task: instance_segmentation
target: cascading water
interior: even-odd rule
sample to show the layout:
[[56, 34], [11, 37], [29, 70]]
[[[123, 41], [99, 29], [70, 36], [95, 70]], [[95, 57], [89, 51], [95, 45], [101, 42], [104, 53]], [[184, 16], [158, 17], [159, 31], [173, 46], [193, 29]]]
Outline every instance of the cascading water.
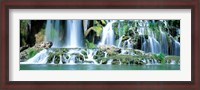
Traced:
[[55, 61], [55, 55], [52, 60], [51, 64], [56, 64], [54, 63]]
[[128, 48], [132, 49], [133, 47], [132, 42], [131, 44], [131, 39], [130, 37], [127, 41], [127, 48]]
[[104, 58], [107, 58], [107, 52], [104, 52]]
[[66, 55], [62, 54], [64, 55], [62, 56], [64, 60], [65, 64], [66, 63], [68, 62], [68, 58], [67, 60]]
[[33, 57], [28, 60], [26, 62], [22, 62], [19, 64], [46, 64], [47, 62], [48, 54], [48, 50], [44, 49], [41, 51]]
[[76, 55], [70, 55], [70, 56], [67, 63], [65, 64], [73, 65], [77, 63], [75, 63], [76, 59]]
[[[143, 37], [144, 41], [143, 39], [144, 42], [142, 42], [142, 50], [146, 52], [159, 53], [161, 52], [161, 48], [160, 44], [156, 39], [154, 34], [153, 31], [152, 31], [148, 28], [149, 24], [148, 26], [148, 21], [147, 20], [143, 22], [144, 25], [142, 26], [146, 26], [146, 29], [144, 30], [145, 29], [141, 29], [145, 31], [143, 31], [142, 32]], [[148, 35], [148, 39], [145, 38], [145, 35], [147, 37]], [[146, 34], [144, 33], [147, 32]]]
[[88, 58], [84, 60], [87, 61], [91, 61], [95, 64], [99, 64], [93, 59], [95, 58], [93, 58], [95, 54], [96, 56], [97, 50], [96, 49], [87, 49], [87, 56]]
[[60, 30], [60, 20], [52, 20], [54, 21], [50, 20], [47, 20], [47, 22], [45, 30], [45, 41], [49, 41], [53, 43], [53, 47], [52, 45], [53, 48], [58, 48], [62, 46], [60, 36], [59, 38]]
[[176, 55], [180, 56], [180, 43], [176, 40], [173, 38], [171, 38], [172, 40], [170, 48], [171, 46], [171, 53], [172, 55]]
[[[155, 38], [153, 32], [151, 32], [151, 31], [147, 29], [148, 31], [148, 39], [145, 39], [142, 45], [142, 50], [144, 50], [146, 52], [159, 53], [161, 52], [161, 48], [160, 44]], [[144, 38], [145, 38], [145, 37], [144, 36]]]
[[[124, 56], [129, 55], [133, 56], [137, 56], [137, 54], [130, 49], [134, 49], [136, 47], [136, 49], [140, 49], [146, 52], [157, 53], [163, 53], [167, 55], [169, 54], [173, 55], [177, 55], [180, 56], [180, 43], [175, 38], [171, 36], [169, 41], [165, 29], [161, 29], [161, 27], [159, 27], [159, 29], [158, 33], [157, 33], [149, 28], [149, 22], [146, 20], [142, 20], [138, 21], [137, 31], [138, 32], [134, 32], [137, 30], [128, 31], [120, 26], [127, 25], [122, 21], [119, 22], [117, 28], [113, 28], [113, 23], [117, 22], [114, 20], [107, 20], [107, 23], [105, 27], [103, 27], [102, 35], [97, 41], [100, 39], [99, 45], [105, 45], [106, 49], [107, 50], [103, 50], [104, 58], [108, 58], [107, 53], [108, 54], [109, 52], [109, 59], [108, 59], [107, 64], [112, 64], [112, 61], [114, 64], [115, 58], [114, 61], [110, 57], [110, 53], [108, 49], [113, 49], [112, 47], [107, 49], [106, 45], [110, 46], [116, 46], [117, 49], [121, 49], [119, 50], [114, 51], [118, 54]], [[46, 63], [53, 64], [68, 64], [73, 65], [78, 63], [79, 64], [89, 63], [90, 64], [100, 64], [104, 63], [105, 64], [106, 62], [103, 60], [94, 59], [94, 57], [97, 53], [98, 49], [81, 49], [79, 48], [84, 48], [85, 44], [83, 37], [84, 37], [84, 30], [87, 30], [88, 26], [86, 22], [85, 29], [83, 29], [83, 21], [81, 20], [67, 20], [63, 22], [64, 21], [56, 20], [47, 20], [46, 26], [45, 37], [45, 41], [49, 41], [53, 42], [53, 48], [74, 48], [72, 49], [66, 49], [70, 51], [63, 52], [60, 50], [58, 55], [56, 52], [52, 52], [56, 55], [50, 58], [53, 60], [47, 62], [48, 54], [48, 49], [45, 49], [41, 51], [32, 58], [28, 60], [25, 62], [21, 62], [21, 64], [48, 64]], [[139, 42], [141, 46], [137, 48], [135, 43], [134, 36], [137, 33], [140, 37], [141, 41]], [[144, 59], [143, 62], [149, 64], [156, 64], [160, 63], [157, 60], [153, 59]], [[118, 30], [115, 33], [119, 33], [118, 43], [115, 45], [115, 40], [117, 40], [114, 33], [114, 30]], [[65, 37], [61, 39], [59, 35], [62, 33]], [[132, 27], [130, 22], [128, 22], [128, 27]], [[122, 64], [122, 63], [119, 59], [119, 63]], [[180, 31], [181, 30], [176, 30], [179, 35], [178, 31]], [[130, 60], [128, 63], [131, 64]], [[121, 31], [123, 28], [123, 32]]]
[[67, 25], [65, 26], [67, 27], [66, 30], [67, 31], [66, 34], [66, 47], [69, 48], [80, 48], [84, 47], [84, 38], [83, 40], [84, 35], [83, 31], [85, 30], [83, 30], [82, 21], [80, 20], [66, 20], [67, 24], [66, 22]]
[[118, 21], [118, 33], [120, 37], [121, 35], [121, 30], [120, 25], [120, 21]]
[[102, 37], [100, 42], [99, 45], [114, 45], [114, 39], [115, 41], [114, 34], [114, 33], [112, 25], [112, 24], [117, 21], [114, 20], [110, 22], [108, 20], [107, 24], [108, 23], [105, 27], [103, 27]]
[[161, 34], [160, 40], [161, 38], [160, 42], [161, 48], [161, 52], [167, 55], [168, 55], [168, 41], [166, 35], [162, 30], [161, 27], [159, 27], [160, 31], [160, 36]]
[[63, 64], [63, 62], [62, 59], [63, 61], [62, 57], [63, 59], [62, 55], [59, 55], [60, 59], [59, 64]]
[[113, 61], [113, 59], [109, 59], [107, 62], [107, 65], [111, 65]]
[[118, 44], [118, 48], [121, 48], [121, 44], [123, 37], [122, 35], [119, 39]]
[[52, 40], [51, 33], [51, 26], [52, 28], [51, 20], [47, 20], [45, 31], [45, 41], [51, 41]]
[[[64, 46], [66, 48], [80, 48], [84, 47], [84, 39], [82, 38], [84, 35], [83, 25], [82, 20], [66, 20], [65, 23], [67, 25], [63, 25], [65, 26], [65, 29], [61, 28], [61, 20], [47, 20], [45, 32], [45, 41], [51, 41], [53, 44], [52, 48], [59, 48]], [[65, 37], [64, 39], [62, 35], [64, 35], [65, 35]], [[64, 34], [63, 33], [63, 32], [67, 32]]]

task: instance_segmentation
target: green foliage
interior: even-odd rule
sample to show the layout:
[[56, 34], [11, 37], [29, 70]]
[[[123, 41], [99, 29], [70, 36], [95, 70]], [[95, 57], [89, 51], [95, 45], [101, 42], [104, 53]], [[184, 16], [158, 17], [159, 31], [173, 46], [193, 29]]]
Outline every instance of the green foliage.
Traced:
[[63, 53], [64, 52], [68, 52], [67, 48], [62, 48]]
[[157, 23], [149, 22], [149, 28], [151, 28], [153, 30], [158, 30], [158, 23], [156, 22]]
[[114, 24], [113, 22], [113, 28], [115, 35], [117, 38], [120, 37], [119, 32], [118, 31], [120, 27], [118, 29], [118, 24], [121, 24], [119, 22], [115, 22]]
[[51, 63], [54, 56], [54, 55], [51, 51], [48, 56], [48, 61], [46, 62]]
[[105, 20], [101, 20], [101, 22], [104, 26], [106, 24]]
[[89, 48], [96, 48], [96, 45], [95, 44], [90, 42], [87, 40], [86, 41], [86, 47]]
[[96, 36], [100, 37], [99, 36], [101, 35], [103, 28], [102, 30], [102, 26], [94, 26], [93, 29], [96, 33]]
[[165, 55], [162, 53], [158, 54], [154, 54], [154, 58], [157, 60], [160, 60], [161, 62], [161, 64], [165, 64]]
[[37, 50], [33, 48], [29, 48], [27, 51], [28, 55], [28, 58], [31, 58], [36, 55], [38, 51]]
[[27, 36], [28, 38], [28, 33], [26, 32], [28, 32], [27, 28], [29, 28], [27, 26], [30, 21], [28, 20], [20, 20], [20, 46], [23, 46], [27, 44], [26, 41]]

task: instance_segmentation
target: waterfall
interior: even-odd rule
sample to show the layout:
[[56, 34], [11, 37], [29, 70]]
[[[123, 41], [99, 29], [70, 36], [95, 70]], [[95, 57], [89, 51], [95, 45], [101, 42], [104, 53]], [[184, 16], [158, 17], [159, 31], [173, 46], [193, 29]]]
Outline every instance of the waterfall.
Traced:
[[121, 35], [121, 27], [120, 29], [121, 25], [120, 27], [120, 21], [118, 21], [118, 33], [120, 37]]
[[148, 40], [145, 41], [142, 45], [142, 50], [146, 52], [159, 53], [160, 53], [161, 49], [161, 47], [159, 43], [156, 39], [149, 36], [148, 35]]
[[154, 60], [153, 58], [154, 64], [158, 64], [158, 62], [155, 58]]
[[131, 41], [131, 39], [130, 37], [127, 41], [127, 48], [129, 48], [133, 49], [133, 46], [130, 41]]
[[70, 55], [70, 56], [67, 63], [65, 64], [73, 65], [77, 63], [75, 63], [76, 57], [76, 55]]
[[[122, 20], [118, 20], [118, 23], [114, 24], [117, 20], [106, 20], [107, 24], [103, 28], [101, 36], [96, 36], [95, 31], [91, 31], [86, 38], [84, 35], [84, 30], [90, 30], [87, 28], [93, 28], [97, 25], [92, 26], [92, 22], [89, 26], [90, 20], [47, 20], [45, 30], [45, 41], [49, 41], [53, 43], [52, 49], [52, 53], [49, 53], [52, 48], [44, 49], [31, 58], [25, 62], [21, 62], [20, 64], [46, 64], [47, 62], [51, 64], [75, 64], [80, 63], [99, 64], [103, 63], [104, 65], [107, 60], [107, 64], [113, 64], [117, 59], [121, 63], [122, 58], [129, 59], [129, 56], [134, 58], [137, 56], [146, 55], [146, 53], [150, 52], [150, 55], [161, 53], [167, 55], [173, 55], [180, 56], [180, 43], [175, 37], [179, 39], [180, 29], [176, 28], [176, 32], [173, 31], [167, 34], [167, 29], [171, 31], [175, 28], [168, 28], [169, 26], [168, 22], [160, 20], [165, 24], [164, 28], [158, 25], [161, 23], [156, 21], [143, 20], [127, 21], [129, 22]], [[142, 61], [146, 64], [156, 64], [161, 63], [154, 59], [154, 57], [142, 57]], [[94, 46], [99, 40], [99, 45], [103, 45], [98, 49], [84, 49], [86, 43], [90, 47]], [[118, 54], [122, 55], [119, 58], [119, 59], [113, 56]], [[132, 50], [134, 49], [140, 49], [140, 51]], [[85, 38], [89, 41], [85, 43]], [[137, 24], [133, 28], [133, 24]], [[132, 63], [133, 59], [128, 63]], [[97, 23], [104, 25], [104, 23]], [[65, 49], [67, 48], [73, 48], [71, 49]], [[99, 59], [95, 59], [96, 56]], [[135, 23], [131, 23], [131, 22], [137, 22]], [[90, 40], [91, 37], [92, 43]], [[29, 54], [29, 51], [26, 52]], [[118, 40], [118, 42], [114, 42]], [[45, 42], [43, 46], [45, 46]], [[116, 30], [116, 32], [113, 31]], [[152, 23], [149, 22], [154, 22]], [[156, 28], [151, 28], [154, 27]], [[123, 63], [124, 65], [124, 60]]]
[[48, 51], [45, 49], [44, 49], [41, 51], [33, 57], [28, 60], [25, 62], [20, 62], [20, 64], [46, 64], [47, 62], [48, 55]]
[[[64, 25], [65, 27], [65, 29], [61, 28], [61, 20], [47, 20], [45, 31], [45, 41], [51, 41], [53, 44], [52, 48], [59, 48], [64, 46], [68, 48], [79, 48], [84, 47], [84, 41], [83, 36], [84, 38], [84, 33], [83, 33], [84, 31], [82, 20], [67, 20], [65, 21], [66, 25]], [[64, 35], [65, 35], [65, 38], [61, 36]], [[66, 32], [65, 34], [62, 32]], [[64, 42], [66, 43], [63, 43]]]
[[118, 44], [118, 48], [121, 48], [121, 44], [123, 37], [122, 35], [119, 39]]
[[148, 21], [144, 21], [146, 22], [142, 22], [144, 23], [143, 26], [146, 26], [146, 30], [148, 37], [148, 39], [145, 38], [145, 30], [141, 29], [144, 30], [140, 32], [144, 33], [141, 35], [143, 35], [143, 39], [144, 39], [142, 43], [141, 41], [142, 45], [142, 48], [141, 49], [146, 52], [159, 53], [161, 52], [161, 47], [160, 43], [156, 40], [155, 36], [152, 30], [151, 30], [147, 27], [148, 25]]
[[55, 55], [52, 60], [51, 64], [56, 64], [54, 63], [55, 61]]
[[104, 54], [104, 58], [107, 58], [107, 52], [104, 52], [105, 56]]
[[51, 24], [51, 20], [47, 20], [45, 31], [45, 41], [52, 41], [51, 38], [52, 40], [51, 33], [51, 29], [52, 25]]
[[62, 59], [62, 55], [59, 55], [60, 59], [59, 64], [63, 64]]
[[68, 60], [64, 54], [63, 57], [64, 61], [66, 64]]
[[171, 37], [172, 40], [171, 45], [171, 53], [172, 55], [176, 55], [180, 56], [180, 43], [178, 41]]
[[109, 22], [108, 20], [108, 24], [104, 27], [103, 28], [101, 41], [100, 41], [99, 45], [114, 45], [114, 40], [115, 40], [114, 36], [114, 32], [112, 26], [113, 23], [117, 21], [112, 20], [114, 21]]
[[67, 31], [66, 34], [66, 47], [69, 48], [79, 48], [84, 47], [84, 38], [83, 40], [84, 35], [83, 31], [85, 30], [83, 30], [82, 21], [80, 20], [66, 20], [66, 25], [67, 23], [66, 28], [67, 26], [66, 31]]
[[[77, 60], [76, 55], [80, 53], [80, 50], [78, 49], [69, 49], [69, 52], [68, 50], [67, 54], [69, 57], [67, 60], [66, 64], [73, 65], [77, 63], [75, 61]], [[65, 58], [64, 58], [65, 60], [67, 59]]]
[[171, 60], [170, 64], [176, 64], [176, 61], [175, 60]]
[[127, 50], [123, 49], [121, 49], [121, 54], [123, 55], [128, 54]]
[[161, 38], [160, 42], [161, 48], [161, 52], [167, 55], [168, 55], [168, 41], [166, 35], [161, 29], [161, 27], [159, 27], [160, 31], [160, 36], [161, 34], [160, 40]]
[[99, 64], [93, 59], [94, 55], [96, 55], [97, 51], [96, 49], [87, 49], [87, 55], [88, 59], [87, 57], [86, 61], [91, 61], [95, 64]]
[[55, 29], [55, 30], [59, 31], [60, 29], [60, 20], [55, 20], [55, 25], [54, 23], [55, 27], [54, 25]]
[[58, 48], [62, 46], [61, 40], [59, 36], [60, 32], [60, 20], [47, 20], [45, 31], [45, 41], [51, 41], [53, 44], [52, 48], [53, 47], [54, 48]]
[[[126, 41], [124, 41], [123, 46], [124, 50], [126, 48], [133, 49], [133, 46], [131, 42], [131, 38], [127, 39]], [[121, 43], [121, 42], [120, 41], [120, 43]]]

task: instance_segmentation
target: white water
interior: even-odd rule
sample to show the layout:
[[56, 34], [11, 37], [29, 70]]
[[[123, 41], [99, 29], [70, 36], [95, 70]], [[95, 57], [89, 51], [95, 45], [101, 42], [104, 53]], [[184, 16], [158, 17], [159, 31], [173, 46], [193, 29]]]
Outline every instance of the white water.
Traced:
[[44, 49], [41, 51], [33, 57], [28, 60], [25, 62], [20, 62], [20, 64], [46, 64], [47, 62], [48, 55], [48, 51], [45, 49]]
[[[154, 34], [154, 32], [147, 27], [148, 25], [148, 21], [144, 21], [143, 24], [144, 22], [143, 28], [145, 25], [146, 29], [139, 29], [144, 31], [139, 31], [142, 33], [144, 41], [143, 39], [141, 43], [142, 43], [142, 48], [141, 49], [146, 52], [159, 53], [161, 52], [161, 47], [159, 41], [158, 43], [158, 39], [157, 41]], [[148, 39], [146, 39], [144, 35], [147, 34], [148, 35]]]
[[84, 47], [84, 41], [83, 39], [84, 35], [83, 30], [84, 32], [82, 25], [82, 21], [80, 20], [66, 20], [67, 24], [66, 22], [66, 32], [67, 30], [66, 35], [66, 42], [65, 47], [70, 48], [80, 48]]
[[75, 63], [76, 57], [76, 55], [70, 55], [68, 60], [69, 61], [65, 63], [71, 65], [77, 64]]
[[60, 59], [59, 64], [63, 64], [62, 59], [63, 61], [62, 56], [63, 55], [59, 55]]
[[54, 63], [55, 61], [55, 55], [52, 60], [51, 64], [56, 64]]
[[117, 21], [112, 20], [114, 21], [109, 22], [108, 20], [108, 24], [104, 27], [103, 28], [101, 40], [99, 44], [100, 45], [114, 45], [114, 40], [115, 40], [114, 36], [114, 32], [112, 26], [113, 23]]
[[180, 43], [173, 38], [172, 39], [171, 48], [172, 46], [171, 53], [172, 55], [176, 55], [180, 56]]
[[121, 44], [123, 37], [122, 35], [119, 39], [118, 44], [118, 48], [121, 48]]
[[[67, 47], [68, 48], [80, 48], [84, 47], [83, 31], [82, 22], [81, 20], [66, 20], [65, 23], [66, 23], [65, 28], [66, 31], [65, 36], [64, 45], [61, 44], [59, 33], [60, 35], [60, 31], [61, 21], [57, 20], [51, 21], [52, 20], [47, 20], [45, 35], [45, 40], [48, 41], [52, 41], [53, 43], [53, 47], [57, 47], [59, 48], [63, 46]], [[170, 47], [172, 47], [172, 50], [168, 51], [168, 47], [169, 49], [166, 32], [162, 31], [161, 27], [159, 27], [160, 33], [160, 39], [157, 40], [155, 36], [153, 31], [149, 29], [148, 28], [149, 25], [147, 20], [144, 21], [140, 20], [139, 22], [139, 26], [137, 30], [139, 33], [139, 35], [143, 35], [142, 42], [141, 40], [142, 45], [141, 49], [145, 51], [146, 52], [159, 53], [161, 52], [167, 54], [170, 52], [173, 55], [180, 55], [180, 43], [172, 37], [171, 40], [173, 41], [170, 43]], [[94, 63], [94, 64], [98, 64], [94, 58], [96, 54], [97, 50], [93, 49], [87, 49], [87, 58], [85, 58], [85, 54], [84, 56], [79, 49], [72, 49], [65, 53], [69, 56], [68, 60], [64, 55], [59, 55], [60, 60], [58, 64], [63, 64], [64, 60], [67, 64], [76, 64], [76, 62], [81, 58], [77, 58], [75, 54], [79, 54], [83, 56], [84, 61], [90, 61]], [[103, 29], [101, 39], [99, 44], [102, 45], [114, 45], [115, 39], [113, 28], [112, 24], [117, 21], [111, 21], [107, 20], [107, 24]], [[122, 41], [124, 35], [123, 35], [117, 40], [119, 40], [117, 46], [116, 44], [117, 47], [122, 49], [121, 54], [133, 55], [135, 54], [130, 51], [126, 50], [127, 48], [129, 49], [133, 49], [133, 44], [131, 40], [134, 38], [130, 38], [124, 41]], [[32, 58], [30, 59], [26, 62], [21, 62], [21, 64], [46, 64], [47, 62], [48, 55], [47, 51], [42, 51], [36, 55]], [[147, 64], [158, 64], [157, 60], [155, 60], [151, 61], [147, 60]], [[55, 36], [52, 36], [52, 33], [49, 32], [53, 30], [56, 32]], [[51, 64], [55, 64], [55, 55], [52, 60]], [[121, 36], [120, 28], [120, 24], [118, 24], [118, 31]], [[106, 64], [111, 64], [113, 60], [109, 60]], [[148, 39], [147, 39], [143, 36], [147, 33]], [[107, 58], [107, 52], [104, 52], [105, 58]], [[102, 60], [99, 62], [102, 63]], [[124, 47], [124, 49], [121, 48]], [[146, 29], [146, 33], [145, 32]]]
[[161, 52], [161, 47], [159, 43], [156, 39], [149, 36], [148, 38], [149, 39], [145, 41], [142, 45], [142, 50], [144, 50], [146, 52], [159, 53]]
[[[83, 25], [82, 20], [65, 20], [67, 21], [57, 20], [47, 20], [45, 31], [45, 41], [51, 41], [53, 44], [52, 48], [59, 48], [63, 47], [68, 48], [80, 48], [84, 47], [84, 39], [82, 38], [84, 35]], [[64, 27], [62, 28], [61, 29], [61, 24]], [[63, 21], [65, 24], [64, 26]], [[66, 32], [65, 34], [63, 33]]]
[[56, 48], [63, 46], [61, 44], [61, 40], [59, 36], [60, 32], [60, 20], [47, 20], [47, 22], [45, 30], [45, 41], [49, 41], [53, 43], [53, 46], [51, 47]]
[[107, 52], [104, 52], [104, 58], [107, 58]]
[[170, 64], [176, 64], [176, 61], [175, 60], [171, 60]]
[[130, 37], [127, 41], [127, 48], [133, 49], [133, 46], [131, 42], [131, 38]]
[[161, 27], [159, 27], [160, 31], [160, 36], [161, 34], [160, 40], [161, 38], [160, 42], [161, 46], [161, 52], [167, 55], [168, 55], [168, 41], [166, 35], [161, 29]]
[[88, 58], [84, 60], [87, 61], [91, 61], [95, 64], [97, 64], [99, 63], [95, 61], [93, 57], [95, 56], [93, 55], [96, 55], [97, 50], [95, 49], [87, 49], [87, 56]]
[[64, 54], [63, 56], [64, 62], [67, 62], [68, 60]]
[[123, 44], [123, 48], [126, 49], [124, 48], [133, 49], [133, 44], [131, 42], [131, 38], [130, 38], [126, 40], [125, 40]]
[[107, 65], [111, 65], [113, 60], [114, 59], [111, 59], [107, 61]]

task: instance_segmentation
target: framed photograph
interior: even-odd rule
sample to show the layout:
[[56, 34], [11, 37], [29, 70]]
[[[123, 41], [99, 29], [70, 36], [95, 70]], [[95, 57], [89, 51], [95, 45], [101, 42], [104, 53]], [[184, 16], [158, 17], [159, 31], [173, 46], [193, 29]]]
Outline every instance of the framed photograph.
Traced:
[[47, 1], [1, 1], [1, 41], [2, 39], [1, 48], [1, 89], [42, 89], [81, 89], [129, 89], [144, 90], [148, 89], [153, 90], [175, 90], [179, 89], [184, 90], [199, 90], [199, 67], [198, 63], [199, 43], [199, 17], [199, 9], [197, 0], [180, 0], [172, 1], [168, 0], [160, 1], [131, 1], [127, 0], [123, 1], [84, 1], [79, 0], [75, 1]]

